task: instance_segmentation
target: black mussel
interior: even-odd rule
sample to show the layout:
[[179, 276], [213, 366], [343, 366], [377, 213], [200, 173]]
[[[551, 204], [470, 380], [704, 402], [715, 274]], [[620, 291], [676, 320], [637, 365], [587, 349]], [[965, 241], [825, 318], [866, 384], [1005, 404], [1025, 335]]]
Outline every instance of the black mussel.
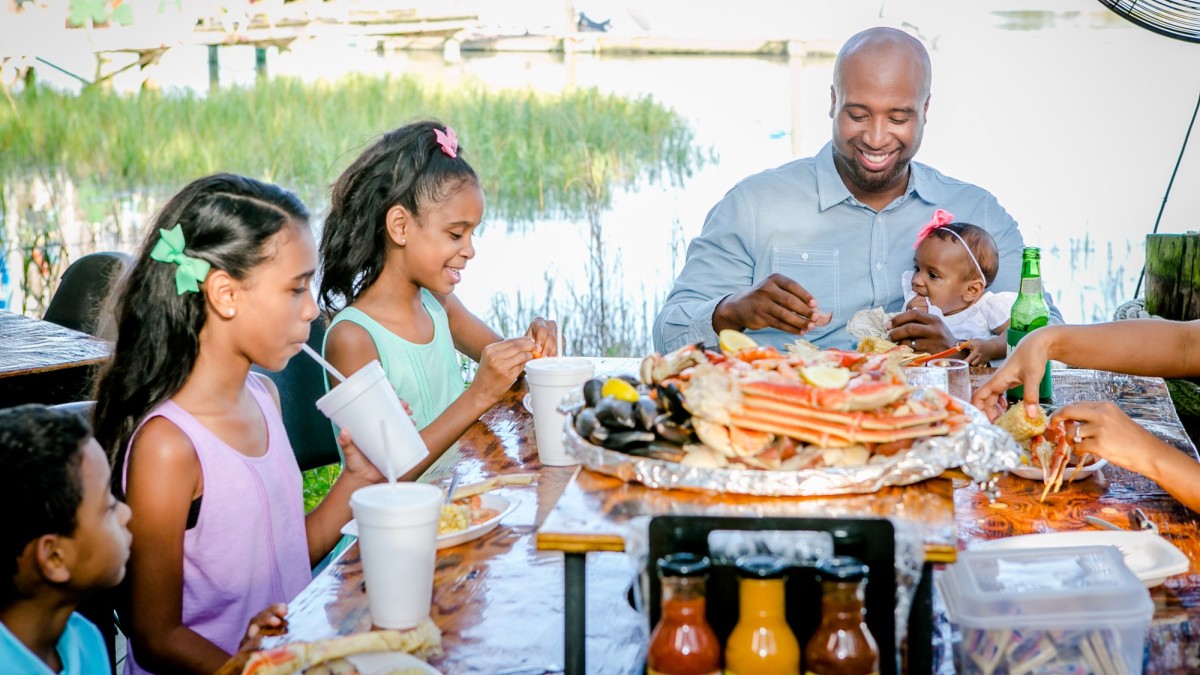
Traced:
[[610, 432], [608, 428], [602, 425], [598, 425], [587, 435], [587, 440], [593, 444], [598, 445], [603, 445], [607, 440], [610, 434]]
[[593, 430], [601, 425], [593, 408], [588, 407], [581, 410], [576, 416], [574, 422], [575, 428], [578, 434], [583, 438], [588, 438], [591, 434]]
[[588, 407], [594, 407], [598, 404], [602, 397], [601, 392], [603, 388], [604, 381], [598, 378], [594, 378], [587, 381], [583, 386], [583, 392], [585, 403]]
[[600, 400], [594, 408], [598, 420], [605, 426], [618, 430], [635, 428], [635, 424], [632, 404], [628, 402], [619, 400], [611, 396], [606, 396]]
[[657, 403], [643, 394], [634, 405], [634, 411], [635, 421], [639, 429], [650, 431], [654, 431], [654, 423], [658, 413]]
[[626, 451], [635, 446], [648, 444], [656, 438], [652, 432], [644, 431], [613, 431], [609, 433], [607, 438], [602, 444], [605, 448]]
[[686, 453], [680, 446], [653, 441], [647, 444], [632, 444], [618, 449], [626, 454], [677, 463], [682, 461]]
[[681, 445], [693, 442], [694, 436], [690, 420], [682, 423], [677, 422], [668, 414], [661, 414], [655, 420], [653, 429], [659, 437], [668, 442]]
[[688, 421], [691, 415], [684, 406], [684, 398], [682, 393], [675, 382], [670, 382], [666, 384], [658, 386], [658, 391], [659, 407], [661, 411], [669, 414], [674, 421], [681, 423]]

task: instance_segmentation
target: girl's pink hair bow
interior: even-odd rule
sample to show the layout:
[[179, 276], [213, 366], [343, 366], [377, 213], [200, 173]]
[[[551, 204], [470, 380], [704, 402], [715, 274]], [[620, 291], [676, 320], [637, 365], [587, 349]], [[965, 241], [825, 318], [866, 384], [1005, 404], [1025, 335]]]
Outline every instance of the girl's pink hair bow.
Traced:
[[438, 129], [434, 129], [436, 140], [446, 155], [452, 158], [457, 158], [458, 140], [455, 131], [447, 125], [445, 133]]
[[942, 209], [936, 209], [931, 219], [918, 234], [913, 247], [915, 250], [925, 238], [926, 238], [935, 230], [953, 222], [954, 215], [947, 211]]

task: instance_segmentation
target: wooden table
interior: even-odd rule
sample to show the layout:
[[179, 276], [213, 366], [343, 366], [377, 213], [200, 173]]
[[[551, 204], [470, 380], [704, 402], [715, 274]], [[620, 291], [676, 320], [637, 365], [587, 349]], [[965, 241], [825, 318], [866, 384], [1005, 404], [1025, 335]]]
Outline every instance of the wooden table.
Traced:
[[[1092, 476], [1063, 486], [1060, 492], [1039, 503], [1043, 483], [1006, 475], [999, 481], [1000, 498], [995, 505], [966, 481], [956, 481], [955, 506], [960, 544], [964, 548], [974, 541], [1043, 532], [1094, 529], [1083, 519], [1090, 514], [1129, 528], [1128, 513], [1139, 507], [1160, 527], [1160, 533], [1191, 559], [1189, 572], [1169, 578], [1163, 585], [1150, 590], [1156, 609], [1148, 637], [1146, 673], [1200, 673], [1200, 528], [1196, 515], [1151, 481], [1142, 476], [1109, 464]], [[1054, 405], [1079, 401], [1114, 400], [1123, 410], [1162, 440], [1200, 461], [1196, 448], [1183, 430], [1163, 381], [1158, 378], [1145, 378], [1081, 369], [1054, 369]], [[977, 385], [988, 376], [986, 372], [972, 372], [973, 384]], [[948, 636], [949, 628], [941, 616], [940, 633]]]
[[[588, 632], [584, 644], [589, 673], [641, 673], [648, 634], [645, 619], [631, 607], [626, 595], [637, 572], [623, 537], [630, 513], [706, 511], [713, 502], [687, 492], [650, 490], [572, 468], [541, 467], [536, 458], [531, 419], [521, 405], [523, 382], [466, 434], [431, 470], [426, 480], [443, 481], [454, 469], [469, 483], [493, 474], [538, 471], [537, 484], [503, 488], [500, 494], [517, 501], [518, 507], [495, 531], [479, 540], [439, 552], [435, 579], [433, 618], [443, 632], [444, 656], [430, 662], [445, 673], [491, 673], [517, 666], [566, 665], [564, 559], [558, 552], [574, 545], [568, 535], [594, 538], [587, 546], [614, 552], [592, 554], [586, 569], [587, 603], [584, 610]], [[1082, 516], [1091, 513], [1116, 521], [1136, 504], [1157, 521], [1166, 536], [1193, 560], [1192, 569], [1152, 591], [1157, 607], [1150, 639], [1148, 672], [1200, 672], [1200, 540], [1195, 517], [1149, 481], [1109, 466], [1096, 476], [1074, 484], [1038, 505], [1041, 484], [1007, 476], [1000, 481], [1004, 508], [994, 508], [967, 482], [936, 480], [907, 488], [892, 488], [870, 496], [758, 501], [749, 497], [723, 497], [713, 509], [738, 513], [814, 513], [837, 504], [838, 512], [900, 512], [927, 520], [926, 560], [949, 560], [971, 540], [1059, 529], [1086, 529]], [[289, 606], [289, 634], [273, 641], [312, 640], [370, 629], [357, 546], [352, 546], [318, 576]], [[1055, 372], [1055, 400], [1114, 399], [1162, 437], [1186, 452], [1196, 452], [1179, 425], [1161, 380], [1073, 370]], [[602, 361], [597, 372], [626, 369], [629, 362]], [[565, 520], [572, 513], [593, 514], [600, 511], [603, 519]], [[934, 627], [949, 633], [943, 617]], [[624, 508], [601, 508], [605, 502]]]
[[0, 311], [0, 408], [34, 402], [50, 404], [86, 399], [90, 392], [91, 377], [94, 367], [109, 358], [112, 347], [110, 343], [87, 334], [44, 321], [9, 312]]

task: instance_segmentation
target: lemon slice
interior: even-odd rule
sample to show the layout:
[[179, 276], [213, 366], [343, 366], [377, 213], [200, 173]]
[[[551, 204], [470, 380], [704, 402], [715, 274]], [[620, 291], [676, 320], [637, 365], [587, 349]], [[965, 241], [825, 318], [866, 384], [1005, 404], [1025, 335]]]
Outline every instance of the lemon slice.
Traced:
[[634, 403], [638, 402], [639, 394], [636, 388], [628, 382], [619, 378], [611, 378], [606, 381], [601, 390], [601, 396], [612, 396], [619, 400]]
[[814, 386], [822, 388], [837, 389], [845, 387], [850, 378], [850, 371], [844, 368], [832, 366], [808, 366], [800, 369], [800, 375], [805, 381]]
[[722, 329], [718, 335], [720, 348], [725, 352], [731, 354], [735, 354], [741, 350], [757, 347], [758, 345], [752, 338], [741, 332], [731, 329]]

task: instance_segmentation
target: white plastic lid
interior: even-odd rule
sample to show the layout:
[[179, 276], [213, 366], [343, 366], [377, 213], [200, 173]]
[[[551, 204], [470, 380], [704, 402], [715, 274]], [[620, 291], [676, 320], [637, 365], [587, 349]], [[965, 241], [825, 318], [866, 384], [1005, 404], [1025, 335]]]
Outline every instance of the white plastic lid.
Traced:
[[1113, 546], [1069, 547], [964, 551], [937, 579], [946, 604], [950, 619], [966, 627], [979, 628], [1006, 627], [1016, 625], [1032, 628], [1101, 625], [1150, 620], [1154, 606], [1148, 591], [1126, 565], [1119, 550]]
[[441, 513], [438, 506], [444, 497], [441, 488], [425, 483], [399, 482], [370, 485], [360, 488], [353, 492], [350, 498], [350, 505], [356, 519], [361, 520], [389, 519], [397, 517], [407, 518], [419, 512], [433, 513], [435, 518]]
[[529, 361], [525, 365], [526, 376], [530, 383], [556, 385], [556, 384], [573, 385], [581, 384], [593, 375], [594, 366], [591, 360], [580, 357], [547, 357]]

